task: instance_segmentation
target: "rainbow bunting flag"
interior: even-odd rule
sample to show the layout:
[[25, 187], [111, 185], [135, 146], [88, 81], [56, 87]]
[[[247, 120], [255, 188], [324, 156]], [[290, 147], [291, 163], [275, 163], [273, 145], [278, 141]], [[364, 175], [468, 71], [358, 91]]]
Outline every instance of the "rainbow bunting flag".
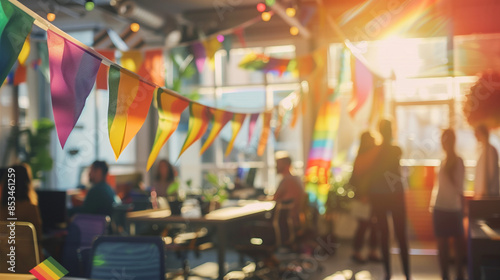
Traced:
[[232, 134], [231, 138], [226, 149], [225, 153], [225, 157], [229, 156], [229, 155], [233, 148], [235, 140], [245, 120], [247, 115], [239, 113], [235, 113], [231, 122]]
[[270, 125], [273, 111], [271, 109], [270, 111], [264, 112], [263, 115], [263, 124], [262, 129], [261, 136], [259, 140], [257, 151], [257, 156], [262, 156], [264, 153], [266, 147], [271, 129]]
[[139, 71], [139, 75], [147, 80], [152, 82], [157, 85], [161, 87], [165, 87], [165, 66], [164, 61], [163, 50], [150, 50], [145, 52], [144, 56], [144, 60], [141, 67]]
[[258, 117], [259, 119], [260, 114], [259, 113], [255, 113], [250, 115], [249, 127], [248, 138], [248, 144], [250, 144], [251, 139], [253, 135], [254, 129], [255, 131], [255, 127]]
[[141, 81], [136, 77], [124, 70], [114, 65], [110, 65], [108, 77], [109, 83], [108, 128], [110, 142], [116, 158], [117, 159], [132, 139], [138, 132], [142, 126], [147, 116], [155, 90], [155, 87]]
[[357, 113], [366, 102], [369, 96], [373, 89], [374, 77], [370, 70], [358, 59], [351, 54], [351, 78], [353, 82], [353, 93], [352, 97], [348, 106], [349, 114], [353, 119]]
[[309, 156], [307, 165], [306, 174], [308, 181], [326, 183], [328, 178], [328, 174], [333, 156], [334, 150], [334, 144], [338, 129], [340, 117], [340, 103], [337, 101], [330, 101], [323, 104], [320, 109], [316, 121], [313, 136], [312, 146], [309, 152]]
[[27, 37], [31, 31], [32, 25], [35, 19], [30, 16], [6, 0], [2, 0], [0, 3], [0, 78], [0, 84], [3, 84], [11, 69], [21, 53]]
[[30, 37], [29, 36], [26, 38], [20, 53], [19, 52], [18, 60], [19, 64], [24, 66], [30, 53], [31, 47], [30, 41]]
[[205, 49], [207, 59], [212, 70], [215, 69], [215, 54], [222, 46], [221, 42], [219, 42], [217, 36], [214, 36], [206, 40], [202, 41], [202, 43]]
[[56, 261], [53, 257], [49, 257], [41, 263], [32, 269], [31, 268], [30, 273], [40, 280], [58, 280], [60, 279], [67, 274], [68, 274], [68, 271]]
[[155, 95], [155, 103], [157, 107], [159, 115], [158, 126], [152, 150], [148, 159], [147, 168], [148, 172], [156, 159], [161, 149], [166, 142], [176, 129], [180, 120], [181, 114], [189, 104], [189, 102], [185, 100], [165, 92], [161, 88], [157, 88]]
[[126, 51], [122, 52], [122, 56], [120, 62], [121, 62], [121, 66], [130, 71], [136, 73], [138, 72], [142, 64], [143, 60], [143, 55], [141, 51], [133, 50], [131, 51]]
[[233, 118], [233, 113], [231, 112], [226, 111], [212, 108], [209, 108], [212, 117], [211, 119], [212, 127], [210, 132], [207, 138], [202, 146], [200, 150], [200, 155], [202, 155], [211, 144], [212, 144], [216, 137], [227, 123]]
[[[105, 65], [106, 64], [101, 64], [96, 78], [96, 89], [108, 90], [108, 78], [109, 66]], [[99, 54], [103, 55], [103, 56], [112, 61], [115, 61], [115, 51], [113, 50], [98, 50]]]
[[203, 136], [206, 131], [208, 127], [209, 121], [211, 117], [209, 107], [207, 107], [197, 103], [192, 103], [189, 105], [190, 115], [187, 135], [179, 156], [180, 157], [187, 148], [188, 148], [195, 142]]
[[54, 32], [49, 29], [47, 32], [47, 41], [49, 57], [50, 79], [51, 94], [55, 125], [60, 143], [63, 148], [83, 109], [86, 100], [95, 82], [101, 59]]

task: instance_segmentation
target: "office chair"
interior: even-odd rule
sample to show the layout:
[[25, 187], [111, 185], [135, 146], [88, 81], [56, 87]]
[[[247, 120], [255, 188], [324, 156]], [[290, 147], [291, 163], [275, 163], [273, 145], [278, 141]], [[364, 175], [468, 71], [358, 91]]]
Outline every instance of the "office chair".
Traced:
[[[36, 230], [32, 223], [19, 221], [15, 221], [15, 273], [21, 273], [28, 274], [31, 269], [40, 263], [40, 257], [37, 236]], [[8, 241], [10, 234], [10, 229], [8, 226], [11, 222], [0, 221], [0, 248], [2, 253], [0, 255], [0, 273], [12, 273], [8, 269], [9, 254], [11, 245]]]
[[91, 254], [92, 258], [90, 276], [91, 278], [100, 279], [110, 279], [165, 280], [164, 245], [161, 237], [135, 237], [113, 236], [100, 236], [94, 241]]

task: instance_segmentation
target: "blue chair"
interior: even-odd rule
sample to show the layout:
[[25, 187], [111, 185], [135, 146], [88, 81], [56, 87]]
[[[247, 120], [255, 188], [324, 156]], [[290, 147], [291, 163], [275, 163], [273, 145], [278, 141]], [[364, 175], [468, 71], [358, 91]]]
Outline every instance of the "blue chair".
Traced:
[[163, 240], [159, 237], [135, 237], [113, 236], [100, 236], [93, 242], [91, 257], [92, 257], [90, 277], [94, 279], [107, 279], [164, 280], [165, 278], [164, 247]]

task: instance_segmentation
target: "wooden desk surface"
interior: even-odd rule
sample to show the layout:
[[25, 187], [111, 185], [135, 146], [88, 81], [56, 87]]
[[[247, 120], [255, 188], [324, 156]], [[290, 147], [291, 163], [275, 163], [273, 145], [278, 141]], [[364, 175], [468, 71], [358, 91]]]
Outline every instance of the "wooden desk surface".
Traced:
[[167, 220], [170, 222], [183, 222], [187, 220], [192, 221], [190, 222], [196, 221], [208, 223], [214, 223], [226, 221], [230, 221], [269, 211], [273, 209], [275, 205], [275, 201], [268, 201], [264, 202], [252, 202], [241, 206], [237, 206], [222, 208], [211, 212], [203, 217], [189, 216], [184, 214], [188, 211], [183, 211], [183, 215], [179, 216], [172, 216], [170, 210], [166, 209], [159, 209], [161, 210], [153, 209], [127, 213], [127, 220], [132, 222], [137, 221], [142, 221]]

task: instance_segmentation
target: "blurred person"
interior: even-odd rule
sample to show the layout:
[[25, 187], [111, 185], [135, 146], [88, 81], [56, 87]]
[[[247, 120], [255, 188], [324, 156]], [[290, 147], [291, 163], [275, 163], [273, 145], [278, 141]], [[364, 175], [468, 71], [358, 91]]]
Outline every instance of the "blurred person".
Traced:
[[169, 189], [176, 178], [176, 173], [174, 168], [167, 159], [163, 159], [159, 161], [157, 170], [155, 175], [155, 179], [152, 186], [153, 190], [152, 191], [156, 192], [156, 197], [162, 197], [173, 196], [177, 197], [178, 193], [177, 189], [169, 194]]
[[[17, 165], [7, 168], [2, 171], [2, 175], [0, 183], [0, 187], [2, 190], [1, 203], [0, 220], [7, 221], [7, 218], [15, 217], [19, 221], [29, 222], [32, 223], [36, 231], [40, 255], [42, 255], [42, 249], [41, 245], [42, 235], [42, 222], [38, 205], [38, 198], [32, 184], [32, 176], [30, 166], [26, 164]], [[15, 209], [14, 216], [9, 216], [8, 206], [13, 200], [15, 203]], [[28, 267], [26, 271], [30, 269]]]
[[295, 226], [299, 226], [299, 214], [301, 210], [301, 206], [303, 199], [306, 194], [303, 186], [302, 181], [299, 176], [294, 176], [291, 171], [291, 167], [292, 161], [288, 153], [284, 152], [276, 152], [276, 172], [282, 176], [281, 181], [273, 197], [273, 201], [284, 203], [291, 203], [293, 208], [291, 213], [292, 219], [294, 222]]
[[373, 261], [381, 261], [378, 251], [378, 230], [376, 227], [375, 218], [372, 214], [370, 201], [368, 192], [371, 180], [371, 173], [369, 169], [362, 173], [358, 171], [359, 161], [365, 153], [369, 152], [375, 148], [375, 138], [367, 131], [361, 134], [360, 143], [357, 156], [354, 162], [352, 175], [349, 184], [353, 186], [356, 192], [355, 201], [356, 203], [352, 206], [360, 213], [356, 213], [358, 220], [358, 224], [354, 235], [352, 259], [357, 262], [362, 263], [367, 260], [361, 256], [361, 251], [363, 247], [366, 233], [369, 230], [369, 251], [368, 260]]
[[435, 235], [438, 243], [438, 251], [441, 274], [443, 280], [449, 279], [448, 267], [450, 262], [449, 253], [449, 242], [452, 238], [455, 246], [457, 275], [456, 279], [460, 280], [464, 279], [464, 271], [465, 265], [464, 261], [465, 245], [463, 221], [463, 208], [464, 204], [463, 195], [463, 190], [465, 174], [465, 169], [463, 161], [455, 152], [455, 132], [451, 129], [447, 129], [442, 132], [441, 143], [446, 155], [444, 160], [441, 163], [438, 175], [438, 185], [434, 188], [430, 206], [433, 214], [433, 223]]
[[401, 172], [400, 160], [402, 155], [402, 151], [400, 147], [392, 144], [393, 139], [392, 132], [392, 123], [388, 120], [381, 120], [379, 124], [379, 131], [382, 137], [382, 143], [374, 148], [372, 152], [368, 152], [366, 157], [363, 161], [364, 166], [360, 166], [360, 173], [371, 168], [372, 176], [372, 180], [369, 191], [373, 214], [376, 218], [377, 222], [377, 227], [381, 236], [381, 245], [382, 257], [386, 279], [391, 279], [391, 270], [389, 246], [389, 228], [387, 215], [390, 213], [392, 216], [394, 232], [400, 246], [400, 255], [404, 274], [406, 279], [410, 279], [409, 253], [408, 250], [408, 239], [406, 230], [406, 209], [405, 196]]
[[108, 164], [104, 161], [94, 161], [90, 167], [89, 176], [89, 180], [92, 185], [86, 195], [82, 206], [79, 212], [84, 213], [90, 214], [107, 215], [111, 215], [113, 210], [113, 204], [120, 202], [112, 188], [108, 185], [106, 181], [106, 177], [108, 173]]
[[498, 152], [489, 142], [489, 131], [487, 127], [483, 125], [475, 126], [475, 135], [480, 145], [481, 153], [476, 165], [475, 176], [475, 197], [499, 196], [500, 188], [499, 175]]

